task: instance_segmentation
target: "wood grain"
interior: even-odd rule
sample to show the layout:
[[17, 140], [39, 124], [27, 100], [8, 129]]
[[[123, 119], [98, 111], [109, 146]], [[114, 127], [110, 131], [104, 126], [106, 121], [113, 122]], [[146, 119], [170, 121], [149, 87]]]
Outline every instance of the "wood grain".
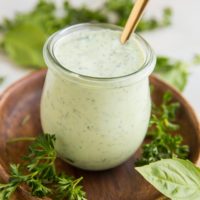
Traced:
[[[24, 136], [36, 136], [42, 132], [39, 113], [40, 109], [40, 100], [46, 72], [47, 71], [43, 70], [32, 74], [17, 82], [7, 89], [0, 97], [0, 180], [7, 183], [9, 176], [7, 172], [9, 171], [8, 167], [10, 163], [20, 162], [20, 157], [26, 152], [28, 143], [22, 142], [14, 144], [6, 144], [7, 141], [12, 138]], [[127, 162], [116, 168], [110, 170], [99, 172], [94, 172], [84, 171], [73, 167], [65, 163], [59, 159], [57, 161], [57, 168], [61, 171], [63, 171], [76, 177], [83, 176], [84, 178], [83, 184], [84, 188], [87, 193], [88, 200], [154, 200], [160, 197], [160, 193], [157, 191], [140, 176], [134, 169], [134, 162], [140, 155], [140, 148], [136, 154], [131, 157]], [[182, 125], [179, 134], [183, 135], [185, 143], [189, 145], [191, 150], [190, 157], [191, 160], [196, 163], [200, 160], [200, 129], [198, 121], [191, 107], [180, 94], [180, 93], [157, 78], [152, 76], [150, 80], [155, 89], [154, 94], [152, 97], [153, 101], [157, 103], [161, 102], [162, 94], [167, 90], [172, 92], [175, 101], [179, 101], [181, 105], [181, 108], [178, 114], [178, 122]], [[13, 200], [37, 200], [38, 198], [32, 198], [25, 188], [21, 188], [13, 197]]]

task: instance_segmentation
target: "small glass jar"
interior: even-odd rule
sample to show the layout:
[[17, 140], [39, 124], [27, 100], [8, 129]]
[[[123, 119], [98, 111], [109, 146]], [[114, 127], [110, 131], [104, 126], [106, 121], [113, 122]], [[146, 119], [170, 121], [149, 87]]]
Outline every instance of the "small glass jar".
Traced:
[[137, 149], [141, 144], [145, 136], [149, 122], [151, 107], [150, 91], [148, 78], [155, 66], [156, 58], [151, 48], [143, 38], [136, 34], [134, 36], [141, 46], [145, 57], [144, 62], [138, 71], [132, 73], [124, 76], [107, 78], [101, 78], [91, 77], [72, 72], [58, 62], [54, 54], [54, 46], [60, 38], [75, 31], [84, 29], [91, 30], [108, 29], [122, 31], [121, 27], [108, 24], [92, 24], [86, 23], [72, 26], [57, 32], [49, 38], [44, 47], [44, 58], [47, 65], [48, 69], [42, 96], [41, 105], [41, 120], [43, 129], [45, 133], [55, 134], [56, 138], [56, 149], [60, 157], [67, 162], [79, 168], [90, 170], [103, 170], [115, 167], [128, 159]]

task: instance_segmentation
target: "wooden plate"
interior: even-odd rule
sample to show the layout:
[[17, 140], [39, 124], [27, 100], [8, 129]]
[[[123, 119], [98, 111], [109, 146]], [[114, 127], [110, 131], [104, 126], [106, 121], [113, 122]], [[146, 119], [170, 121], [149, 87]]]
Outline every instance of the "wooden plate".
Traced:
[[[23, 136], [35, 136], [42, 132], [40, 121], [39, 108], [41, 95], [46, 72], [47, 71], [43, 70], [32, 74], [20, 80], [7, 89], [0, 97], [0, 173], [1, 181], [8, 181], [8, 169], [9, 163], [20, 162], [20, 156], [26, 152], [27, 144], [22, 142], [10, 145], [6, 145], [7, 139]], [[83, 184], [84, 188], [87, 193], [88, 200], [154, 200], [160, 196], [159, 192], [157, 191], [140, 176], [134, 169], [134, 162], [138, 157], [141, 151], [139, 150], [132, 158], [122, 165], [114, 169], [100, 172], [91, 172], [80, 170], [69, 165], [58, 159], [57, 166], [59, 170], [63, 170], [76, 177], [83, 176], [84, 178]], [[155, 88], [154, 96], [152, 97], [154, 102], [159, 103], [161, 100], [162, 94], [167, 90], [171, 91], [175, 100], [180, 102], [181, 108], [178, 114], [178, 122], [182, 125], [179, 133], [183, 135], [185, 143], [189, 145], [191, 150], [190, 158], [193, 162], [198, 163], [200, 156], [200, 129], [198, 121], [192, 109], [183, 97], [174, 89], [157, 78], [152, 76], [150, 79]], [[13, 196], [13, 199], [20, 200], [38, 199], [30, 196], [23, 187]]]

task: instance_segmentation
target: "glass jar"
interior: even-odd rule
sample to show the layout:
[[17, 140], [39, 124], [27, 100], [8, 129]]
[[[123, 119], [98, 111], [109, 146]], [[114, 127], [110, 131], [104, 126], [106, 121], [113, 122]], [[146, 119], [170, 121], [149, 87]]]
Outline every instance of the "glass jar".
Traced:
[[137, 149], [141, 144], [145, 136], [149, 122], [151, 107], [150, 91], [148, 78], [155, 66], [156, 58], [151, 48], [143, 38], [136, 34], [134, 36], [141, 46], [145, 57], [144, 62], [138, 71], [132, 73], [124, 76], [107, 78], [99, 78], [82, 75], [71, 71], [59, 64], [54, 54], [54, 46], [59, 39], [66, 35], [78, 30], [86, 29], [91, 31], [101, 29], [122, 30], [120, 27], [108, 24], [90, 24], [86, 23], [72, 26], [57, 32], [49, 38], [44, 47], [44, 58], [48, 68], [47, 74], [43, 91], [41, 103], [41, 120], [44, 133], [56, 134], [56, 149], [60, 157], [67, 162], [79, 168], [90, 170], [103, 170], [115, 167], [128, 159]]

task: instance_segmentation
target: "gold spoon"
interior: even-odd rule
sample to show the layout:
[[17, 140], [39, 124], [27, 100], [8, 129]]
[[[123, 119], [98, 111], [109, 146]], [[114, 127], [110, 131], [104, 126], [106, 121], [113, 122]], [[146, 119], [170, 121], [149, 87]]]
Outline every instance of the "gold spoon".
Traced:
[[136, 27], [137, 27], [138, 23], [140, 20], [143, 12], [148, 2], [148, 0], [137, 0], [131, 12], [127, 21], [124, 29], [121, 35], [121, 36], [120, 40], [123, 45], [129, 38], [132, 32], [135, 31]]

